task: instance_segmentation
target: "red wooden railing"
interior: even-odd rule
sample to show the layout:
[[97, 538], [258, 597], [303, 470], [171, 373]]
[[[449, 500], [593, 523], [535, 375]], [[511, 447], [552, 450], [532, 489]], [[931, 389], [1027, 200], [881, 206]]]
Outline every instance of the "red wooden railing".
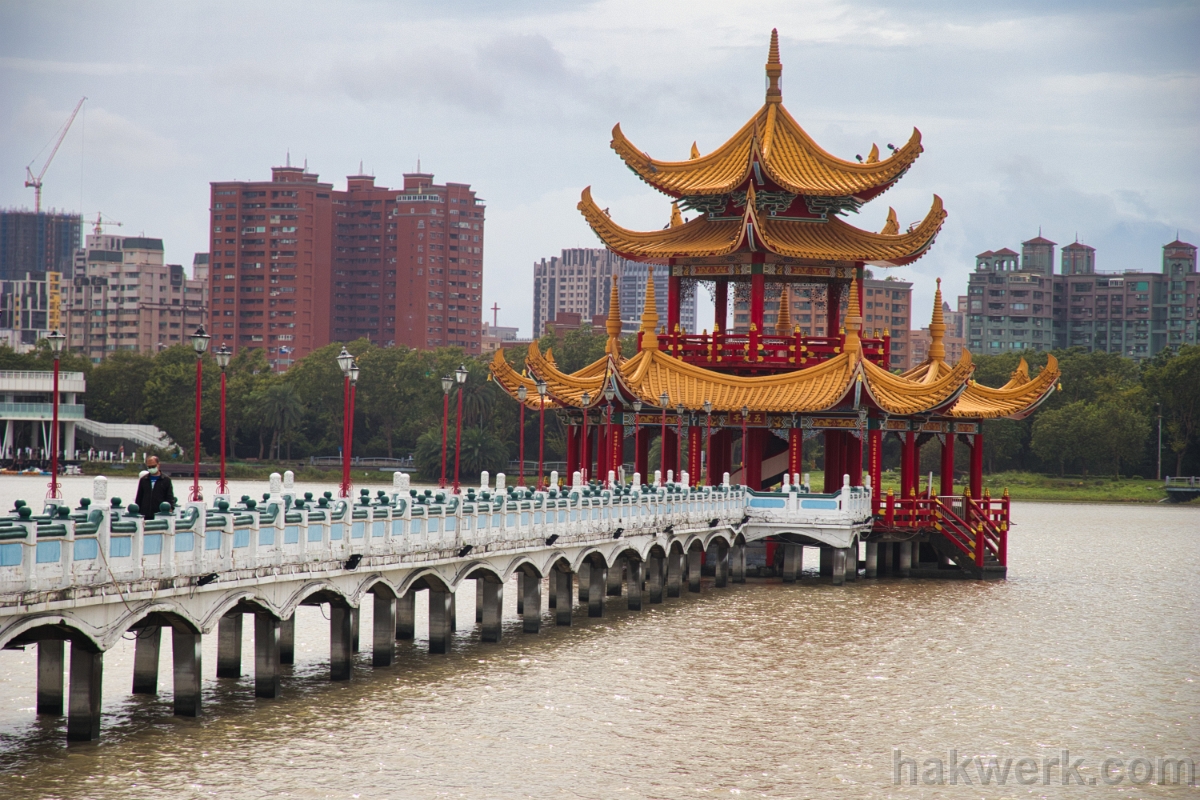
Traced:
[[[755, 329], [745, 333], [727, 333], [719, 330], [712, 333], [687, 334], [677, 330], [659, 338], [664, 351], [689, 363], [709, 367], [746, 368], [801, 368], [825, 361], [842, 352], [844, 345], [844, 336], [804, 336], [798, 332], [789, 336], [765, 335]], [[886, 369], [890, 358], [890, 335], [879, 338], [862, 337], [861, 342], [865, 358]]]
[[986, 494], [982, 497], [913, 495], [907, 498], [897, 498], [890, 490], [876, 509], [877, 526], [885, 529], [905, 529], [909, 530], [930, 529], [939, 531], [960, 551], [972, 559], [976, 566], [983, 567], [986, 561], [986, 555], [989, 551], [1000, 565], [1007, 566], [1007, 538], [1010, 516], [1010, 499], [1007, 493], [996, 501]]

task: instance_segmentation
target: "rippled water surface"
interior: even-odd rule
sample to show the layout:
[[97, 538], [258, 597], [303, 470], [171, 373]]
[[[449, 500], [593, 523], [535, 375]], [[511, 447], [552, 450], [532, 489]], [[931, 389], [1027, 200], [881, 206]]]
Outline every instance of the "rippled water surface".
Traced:
[[[1188, 508], [1015, 504], [1009, 581], [992, 583], [882, 579], [835, 587], [810, 577], [793, 586], [765, 580], [689, 596], [633, 613], [612, 597], [604, 620], [575, 616], [576, 625], [526, 636], [516, 627], [514, 583], [506, 592], [508, 627], [500, 645], [479, 644], [470, 585], [459, 594], [459, 632], [451, 655], [425, 654], [420, 617], [417, 642], [398, 642], [399, 661], [389, 669], [370, 667], [370, 604], [362, 612], [363, 649], [351, 683], [328, 683], [328, 628], [319, 608], [302, 608], [298, 617], [296, 664], [285, 679], [282, 700], [254, 700], [251, 679], [215, 679], [215, 636], [205, 636], [205, 717], [194, 721], [171, 717], [169, 643], [164, 647], [159, 698], [131, 697], [132, 642], [124, 642], [105, 656], [103, 729], [100, 743], [66, 746], [63, 720], [41, 721], [33, 715], [36, 651], [0, 651], [0, 798], [252, 797], [339, 798], [505, 797], [668, 798], [739, 795], [762, 797], [1077, 797], [1116, 794], [1115, 788], [1051, 786], [893, 786], [893, 747], [922, 760], [946, 755], [1055, 758], [1064, 747], [1085, 760], [1085, 780], [1104, 758], [1200, 756], [1199, 625], [1200, 510]], [[1122, 797], [1193, 796], [1195, 789], [1124, 783]], [[252, 672], [251, 624], [245, 624], [244, 670]]]

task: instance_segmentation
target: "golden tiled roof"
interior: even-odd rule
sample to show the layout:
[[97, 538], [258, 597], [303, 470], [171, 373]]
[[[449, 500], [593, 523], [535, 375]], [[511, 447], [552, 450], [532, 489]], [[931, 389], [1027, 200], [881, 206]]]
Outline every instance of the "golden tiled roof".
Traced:
[[1021, 419], [1032, 413], [1052, 392], [1061, 376], [1056, 358], [1048, 353], [1046, 365], [1034, 379], [1029, 377], [1028, 366], [1023, 358], [1009, 382], [999, 388], [990, 388], [971, 381], [950, 411], [950, 416], [961, 418], [980, 418], [987, 419], [1002, 418]]
[[725, 255], [737, 251], [752, 231], [763, 247], [782, 256], [824, 261], [857, 262], [879, 265], [909, 264], [922, 256], [932, 244], [946, 217], [941, 198], [935, 195], [933, 204], [925, 219], [910, 232], [891, 234], [864, 231], [833, 217], [823, 222], [808, 222], [761, 216], [750, 200], [741, 220], [710, 221], [705, 214], [681, 225], [645, 232], [633, 231], [619, 226], [596, 204], [588, 187], [583, 191], [578, 208], [594, 231], [609, 249], [624, 257], [646, 261], [664, 261], [673, 257], [700, 257]]
[[962, 392], [974, 368], [969, 353], [964, 353], [963, 359], [948, 372], [932, 382], [916, 382], [890, 372], [869, 361], [862, 361], [866, 389], [879, 407], [890, 414], [898, 415], [924, 413], [945, 408], [955, 401]]
[[782, 190], [801, 195], [833, 197], [855, 196], [865, 201], [880, 193], [902, 176], [923, 150], [919, 131], [915, 130], [907, 143], [885, 160], [878, 160], [878, 146], [873, 146], [870, 156], [862, 163], [840, 159], [824, 150], [809, 136], [784, 107], [778, 94], [778, 76], [782, 69], [778, 60], [777, 36], [774, 31], [767, 71], [777, 95], [768, 90], [767, 103], [731, 138], [708, 155], [696, 155], [685, 161], [659, 161], [640, 150], [624, 136], [619, 124], [614, 127], [611, 146], [631, 169], [649, 184], [671, 196], [727, 194], [737, 189], [749, 178], [754, 160], [758, 161], [769, 176]]

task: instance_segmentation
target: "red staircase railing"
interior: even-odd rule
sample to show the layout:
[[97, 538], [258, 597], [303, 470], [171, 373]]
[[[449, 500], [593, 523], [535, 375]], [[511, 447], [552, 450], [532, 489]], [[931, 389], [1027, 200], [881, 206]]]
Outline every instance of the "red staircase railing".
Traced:
[[1006, 491], [1001, 499], [995, 500], [986, 494], [982, 497], [911, 495], [907, 498], [897, 498], [890, 490], [877, 508], [876, 526], [885, 530], [937, 530], [978, 567], [984, 567], [989, 551], [1000, 565], [1007, 566], [1007, 538], [1010, 516], [1010, 499]]

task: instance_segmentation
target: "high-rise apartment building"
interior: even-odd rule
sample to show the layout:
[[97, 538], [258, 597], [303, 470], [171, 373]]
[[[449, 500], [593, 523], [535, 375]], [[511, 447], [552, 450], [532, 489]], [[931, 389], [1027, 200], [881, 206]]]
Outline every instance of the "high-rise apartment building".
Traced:
[[[560, 314], [577, 315], [584, 321], [608, 314], [612, 276], [617, 275], [620, 306], [624, 333], [632, 333], [639, 328], [649, 269], [653, 269], [656, 297], [667, 298], [668, 268], [664, 265], [654, 265], [627, 260], [603, 248], [572, 248], [563, 250], [561, 255], [534, 263], [534, 293], [533, 334], [535, 339], [546, 332], [546, 323], [558, 319]], [[694, 294], [683, 298], [680, 311], [680, 326], [687, 331], [696, 331], [696, 302]]]
[[[956, 364], [961, 359], [965, 344], [963, 335], [965, 324], [965, 314], [961, 309], [965, 306], [966, 297], [959, 297], [959, 311], [952, 310], [949, 304], [944, 302], [942, 306], [945, 329], [943, 340], [946, 361], [951, 364]], [[929, 326], [925, 325], [919, 330], [913, 330], [910, 336], [911, 360], [913, 366], [922, 363], [928, 355], [930, 340]]]
[[65, 278], [71, 278], [75, 254], [81, 245], [82, 224], [80, 215], [50, 211], [38, 213], [28, 210], [9, 209], [0, 211], [0, 280], [31, 273], [43, 273], [56, 272]]
[[61, 322], [61, 275], [56, 272], [29, 272], [0, 279], [0, 343], [8, 346], [19, 352], [27, 352], [33, 348], [38, 340], [46, 337], [50, 332], [60, 330]]
[[1114, 272], [1096, 271], [1096, 249], [1076, 241], [1062, 249], [1060, 275], [1045, 267], [1053, 262], [1053, 243], [1041, 236], [1024, 243], [1020, 268], [1016, 267], [1015, 253], [1007, 249], [978, 255], [976, 270], [969, 278], [967, 301], [967, 345], [972, 351], [986, 353], [1075, 347], [1124, 355], [1137, 359], [1152, 357], [1163, 348], [1198, 342], [1196, 247], [1179, 240], [1164, 246], [1161, 272], [1126, 270]]
[[208, 320], [208, 288], [204, 281], [188, 278], [182, 265], [165, 264], [163, 242], [156, 238], [92, 234], [87, 237], [86, 247], [77, 254], [73, 279], [64, 281], [63, 315], [66, 323], [67, 347], [97, 363], [114, 351], [126, 350], [150, 353], [187, 341], [189, 335]]
[[373, 175], [349, 175], [345, 191], [336, 191], [315, 174], [290, 166], [272, 168], [272, 181], [212, 183], [210, 275], [213, 291], [211, 323], [213, 338], [232, 347], [263, 347], [272, 365], [281, 370], [329, 342], [366, 338], [377, 344], [427, 348], [454, 345], [474, 354], [481, 353], [483, 206], [467, 184], [435, 185], [430, 173], [405, 174], [403, 190], [377, 186]]

